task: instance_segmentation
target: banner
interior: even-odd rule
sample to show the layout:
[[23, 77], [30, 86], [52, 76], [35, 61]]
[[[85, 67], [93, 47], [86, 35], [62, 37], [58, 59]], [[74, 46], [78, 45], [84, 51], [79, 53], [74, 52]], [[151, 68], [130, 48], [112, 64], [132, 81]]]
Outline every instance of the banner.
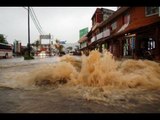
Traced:
[[40, 39], [51, 39], [51, 35], [40, 35]]
[[88, 32], [88, 26], [87, 28], [81, 29], [79, 32], [79, 36], [80, 38], [87, 34]]

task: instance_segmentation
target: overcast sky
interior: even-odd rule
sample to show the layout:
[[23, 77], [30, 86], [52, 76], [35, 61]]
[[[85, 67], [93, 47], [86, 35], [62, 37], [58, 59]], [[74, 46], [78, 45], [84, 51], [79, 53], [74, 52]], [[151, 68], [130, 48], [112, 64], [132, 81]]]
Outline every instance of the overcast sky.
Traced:
[[[90, 31], [91, 25], [92, 23], [91, 18], [97, 7], [31, 7], [33, 8], [41, 26], [42, 26], [44, 33], [53, 35], [53, 40], [57, 39], [62, 40], [66, 40], [68, 44], [69, 43], [74, 43], [78, 41], [79, 39], [79, 30], [88, 27]], [[14, 40], [20, 40], [22, 43], [22, 45], [26, 45], [28, 41], [28, 17], [27, 10], [22, 7], [0, 7], [0, 34], [3, 34], [7, 36], [7, 41], [12, 44]], [[39, 39], [39, 35], [40, 35], [33, 22], [31, 18], [30, 19], [30, 23], [31, 31], [30, 29], [31, 39], [31, 43], [38, 39]], [[104, 7], [102, 8], [107, 8], [113, 10], [117, 10], [117, 7]], [[45, 43], [45, 40], [43, 40], [43, 43]]]

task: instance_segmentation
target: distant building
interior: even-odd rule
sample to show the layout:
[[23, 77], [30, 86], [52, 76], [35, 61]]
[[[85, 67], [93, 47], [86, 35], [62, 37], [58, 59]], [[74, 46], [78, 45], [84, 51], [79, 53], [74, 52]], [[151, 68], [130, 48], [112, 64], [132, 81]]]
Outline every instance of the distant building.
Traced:
[[22, 46], [20, 41], [16, 40], [13, 42], [13, 53], [17, 56], [21, 55], [21, 50]]

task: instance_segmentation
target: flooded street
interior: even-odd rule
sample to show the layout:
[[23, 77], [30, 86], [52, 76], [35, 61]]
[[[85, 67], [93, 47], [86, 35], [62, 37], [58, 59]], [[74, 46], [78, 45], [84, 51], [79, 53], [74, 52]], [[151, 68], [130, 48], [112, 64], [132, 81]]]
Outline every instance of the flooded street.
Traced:
[[[60, 58], [59, 57], [43, 58], [37, 58], [34, 60], [24, 61], [23, 58], [5, 59], [0, 59], [0, 112], [3, 113], [149, 113], [160, 112], [160, 93], [159, 95], [160, 89], [160, 84], [159, 64], [154, 62], [146, 61], [126, 61], [122, 62], [118, 61], [115, 61], [107, 55], [101, 56], [96, 52], [87, 57], [84, 56], [80, 57], [65, 56]], [[147, 68], [146, 63], [148, 66]]]

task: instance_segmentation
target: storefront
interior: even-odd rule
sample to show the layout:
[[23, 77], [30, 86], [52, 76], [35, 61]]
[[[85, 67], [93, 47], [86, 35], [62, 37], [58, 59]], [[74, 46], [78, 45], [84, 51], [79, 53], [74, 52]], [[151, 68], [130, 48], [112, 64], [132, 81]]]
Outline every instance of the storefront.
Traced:
[[132, 34], [129, 33], [125, 34], [123, 42], [123, 57], [133, 57], [134, 56], [135, 44], [135, 40], [136, 34]]

